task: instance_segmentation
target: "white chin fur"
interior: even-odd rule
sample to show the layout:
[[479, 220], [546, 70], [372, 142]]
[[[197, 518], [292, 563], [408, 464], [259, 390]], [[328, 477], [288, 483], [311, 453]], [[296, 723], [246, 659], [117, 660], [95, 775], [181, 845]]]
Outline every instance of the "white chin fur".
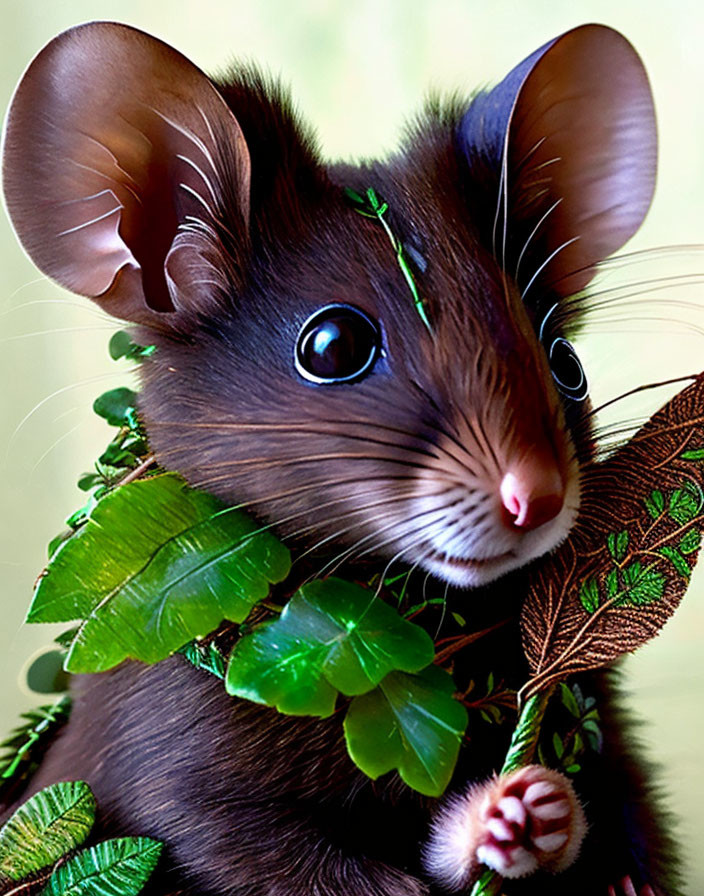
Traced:
[[485, 554], [486, 548], [483, 544], [483, 556], [476, 561], [472, 556], [444, 558], [442, 549], [438, 546], [435, 555], [421, 560], [420, 565], [439, 578], [459, 587], [470, 588], [486, 584], [522, 566], [552, 550], [564, 541], [577, 519], [580, 501], [579, 478], [572, 475], [565, 497], [564, 505], [558, 516], [538, 528], [513, 537], [511, 546], [504, 544], [504, 551], [493, 558]]

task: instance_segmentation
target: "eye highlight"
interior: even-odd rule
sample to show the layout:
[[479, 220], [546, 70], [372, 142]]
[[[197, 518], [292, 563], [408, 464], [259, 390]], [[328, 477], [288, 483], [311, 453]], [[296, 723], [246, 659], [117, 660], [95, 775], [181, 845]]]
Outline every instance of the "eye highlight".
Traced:
[[551, 371], [556, 384], [561, 393], [576, 401], [583, 401], [588, 395], [588, 382], [582, 366], [573, 347], [569, 341], [563, 338], [555, 338], [552, 343], [548, 355]]
[[295, 367], [303, 377], [315, 383], [330, 384], [359, 380], [372, 369], [380, 353], [381, 341], [378, 324], [358, 308], [343, 304], [331, 304], [318, 310], [306, 320], [299, 333], [295, 350]]

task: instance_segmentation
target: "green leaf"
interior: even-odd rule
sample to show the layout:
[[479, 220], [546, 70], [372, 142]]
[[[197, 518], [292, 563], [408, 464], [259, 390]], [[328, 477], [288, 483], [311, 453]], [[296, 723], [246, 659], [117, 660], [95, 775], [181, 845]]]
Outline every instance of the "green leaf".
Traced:
[[624, 559], [627, 549], [629, 541], [629, 533], [625, 530], [618, 533], [609, 533], [607, 540], [607, 547], [613, 558], [618, 562]]
[[659, 490], [653, 490], [650, 495], [645, 497], [644, 501], [649, 514], [653, 519], [657, 519], [661, 515], [664, 510], [665, 502], [663, 493]]
[[111, 426], [128, 426], [132, 428], [134, 410], [136, 406], [137, 395], [132, 389], [121, 387], [106, 392], [99, 396], [93, 403], [93, 409], [96, 414], [104, 418]]
[[678, 573], [686, 579], [689, 579], [691, 575], [691, 570], [689, 565], [683, 555], [675, 548], [667, 545], [659, 548], [659, 553], [671, 561]]
[[0, 831], [0, 874], [12, 880], [19, 880], [55, 862], [86, 839], [94, 823], [96, 807], [95, 800], [89, 787], [84, 781], [58, 783], [46, 788], [33, 796], [14, 813]]
[[454, 684], [448, 673], [435, 666], [430, 666], [416, 675], [394, 672], [387, 676], [376, 689], [353, 700], [346, 716], [344, 726], [348, 750], [354, 762], [368, 775], [375, 779], [395, 768], [410, 787], [428, 796], [440, 796], [450, 782], [467, 722], [466, 709], [453, 698]]
[[679, 549], [681, 553], [686, 555], [688, 554], [695, 553], [701, 547], [702, 533], [697, 528], [692, 528], [686, 532], [679, 544]]
[[663, 597], [666, 581], [665, 577], [655, 569], [642, 567], [640, 562], [636, 561], [623, 569], [623, 575], [626, 586], [624, 593], [617, 603], [621, 605], [628, 604], [635, 606], [644, 606]]
[[163, 846], [157, 841], [144, 837], [127, 837], [104, 841], [79, 853], [57, 869], [42, 892], [42, 896], [137, 896], [157, 865]]
[[213, 642], [203, 644], [195, 640], [183, 646], [179, 651], [194, 667], [208, 672], [221, 680], [225, 679], [226, 665], [226, 661], [224, 656]]
[[689, 461], [700, 461], [704, 460], [704, 447], [699, 447], [701, 448], [692, 449], [684, 452], [680, 455], [681, 459]]
[[560, 686], [561, 696], [562, 703], [573, 716], [579, 718], [581, 713], [576, 699], [570, 687], [563, 682]]
[[561, 759], [564, 753], [564, 745], [558, 733], [554, 733], [552, 741], [554, 751], [557, 758]]
[[156, 350], [156, 346], [152, 345], [142, 346], [135, 343], [131, 339], [130, 334], [124, 331], [117, 331], [111, 338], [109, 344], [109, 354], [114, 361], [122, 358], [139, 361], [152, 355]]
[[333, 711], [337, 691], [352, 696], [371, 690], [392, 670], [417, 671], [432, 662], [434, 651], [433, 641], [421, 627], [407, 621], [370, 591], [352, 583], [333, 578], [311, 582], [300, 589], [289, 602], [277, 620], [240, 639], [235, 646], [229, 663], [226, 686], [231, 694], [277, 707], [280, 711], [293, 714], [329, 715]]
[[685, 488], [675, 490], [671, 496], [668, 509], [670, 517], [682, 526], [691, 521], [698, 515], [700, 508], [700, 503], [697, 498], [691, 491]]
[[63, 622], [82, 619], [65, 663], [68, 671], [96, 672], [108, 669], [129, 657], [152, 663], [163, 659], [195, 637], [205, 636], [225, 619], [241, 623], [255, 603], [268, 595], [269, 583], [282, 581], [290, 569], [290, 553], [270, 532], [259, 530], [254, 522], [238, 510], [222, 510], [222, 504], [213, 496], [188, 488], [178, 476], [169, 474], [127, 484], [106, 495], [93, 509], [90, 520], [57, 552], [39, 583], [27, 618], [29, 622]]
[[611, 599], [615, 597], [619, 591], [618, 570], [617, 568], [612, 568], [606, 577], [606, 593], [607, 599]]
[[581, 769], [581, 765], [575, 762], [566, 767], [565, 772], [571, 775], [578, 773]]
[[581, 603], [584, 609], [590, 614], [594, 612], [598, 609], [600, 602], [599, 590], [596, 578], [590, 578], [583, 582], [580, 588], [579, 597]]

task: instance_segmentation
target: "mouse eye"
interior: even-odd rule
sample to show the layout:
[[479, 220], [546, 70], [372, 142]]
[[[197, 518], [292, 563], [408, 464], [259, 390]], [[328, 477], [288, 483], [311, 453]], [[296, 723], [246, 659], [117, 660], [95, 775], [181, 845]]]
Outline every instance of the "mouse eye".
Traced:
[[549, 353], [549, 361], [553, 377], [559, 390], [566, 396], [576, 401], [581, 401], [585, 399], [588, 393], [588, 383], [582, 366], [571, 343], [563, 338], [556, 338], [552, 343]]
[[361, 378], [371, 370], [380, 352], [380, 335], [378, 325], [362, 311], [352, 306], [337, 304], [324, 307], [309, 317], [300, 330], [295, 351], [296, 368], [303, 377], [314, 382], [327, 384], [352, 381]]

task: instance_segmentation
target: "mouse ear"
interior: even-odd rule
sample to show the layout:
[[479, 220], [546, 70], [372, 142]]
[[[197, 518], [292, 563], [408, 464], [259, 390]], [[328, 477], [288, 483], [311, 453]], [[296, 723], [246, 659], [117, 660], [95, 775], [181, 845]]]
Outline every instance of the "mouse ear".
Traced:
[[46, 274], [72, 291], [92, 298], [107, 312], [125, 319], [161, 328], [175, 311], [205, 310], [227, 286], [227, 273], [246, 244], [249, 209], [250, 159], [240, 125], [207, 77], [176, 50], [137, 30], [112, 23], [90, 23], [64, 32], [47, 45], [32, 62], [17, 89], [8, 114], [4, 150], [4, 185], [7, 207], [18, 237], [35, 264]]
[[491, 238], [496, 255], [507, 273], [515, 277], [524, 293], [540, 284], [563, 296], [582, 290], [595, 274], [595, 265], [621, 247], [637, 231], [650, 205], [655, 184], [657, 141], [653, 102], [648, 79], [638, 54], [623, 36], [606, 26], [590, 25], [575, 28], [539, 49], [513, 70], [493, 91], [477, 96], [460, 122], [459, 141], [474, 168], [493, 171], [493, 195], [486, 197], [492, 211]]

